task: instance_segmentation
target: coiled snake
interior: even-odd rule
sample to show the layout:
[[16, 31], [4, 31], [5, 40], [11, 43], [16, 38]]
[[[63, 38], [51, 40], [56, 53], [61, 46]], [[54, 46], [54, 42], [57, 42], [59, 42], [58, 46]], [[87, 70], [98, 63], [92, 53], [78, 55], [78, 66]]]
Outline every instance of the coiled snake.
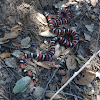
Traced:
[[[70, 29], [60, 29], [56, 28], [58, 25], [65, 24], [69, 22], [71, 18], [71, 14], [70, 14], [69, 10], [68, 10], [65, 8], [59, 8], [57, 12], [57, 15], [55, 20], [52, 20], [51, 15], [48, 13], [46, 13], [46, 15], [48, 22], [49, 26], [49, 30], [53, 33], [57, 35], [57, 37], [52, 38], [51, 41], [50, 46], [50, 50], [48, 54], [39, 54], [31, 53], [25, 54], [25, 55], [21, 57], [20, 62], [20, 66], [22, 70], [24, 73], [32, 78], [34, 82], [34, 87], [32, 92], [34, 92], [36, 87], [36, 83], [35, 76], [28, 72], [24, 67], [24, 65], [25, 59], [30, 58], [37, 58], [39, 60], [49, 60], [55, 53], [55, 44], [57, 41], [64, 45], [66, 47], [70, 47], [75, 46], [78, 41], [78, 37], [77, 33], [73, 31]], [[60, 35], [67, 35], [65, 34], [70, 34], [72, 37], [72, 41], [69, 41], [64, 38], [65, 37], [60, 37]], [[61, 14], [65, 14], [66, 16], [66, 18], [61, 18]]]

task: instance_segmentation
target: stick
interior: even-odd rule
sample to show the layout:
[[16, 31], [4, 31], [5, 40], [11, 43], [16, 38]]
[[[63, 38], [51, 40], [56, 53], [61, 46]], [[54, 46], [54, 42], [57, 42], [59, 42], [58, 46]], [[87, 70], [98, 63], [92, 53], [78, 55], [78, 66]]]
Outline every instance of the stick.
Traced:
[[58, 93], [64, 88], [77, 76], [86, 66], [90, 64], [90, 63], [96, 55], [100, 53], [100, 49], [98, 52], [93, 54], [93, 55], [81, 68], [76, 72], [74, 74], [62, 87], [49, 99], [52, 100], [53, 100]]
[[[70, 93], [59, 92], [60, 94], [67, 95], [79, 98], [79, 99], [83, 100], [84, 99], [78, 96]], [[46, 93], [49, 93], [47, 92], [52, 93], [56, 93], [56, 91], [54, 91], [46, 90]]]

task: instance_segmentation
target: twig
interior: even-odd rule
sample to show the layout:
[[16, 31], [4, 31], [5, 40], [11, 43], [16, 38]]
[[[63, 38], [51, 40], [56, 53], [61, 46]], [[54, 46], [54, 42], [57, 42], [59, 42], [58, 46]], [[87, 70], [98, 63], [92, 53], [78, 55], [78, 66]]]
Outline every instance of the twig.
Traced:
[[100, 34], [99, 36], [99, 31], [98, 34], [96, 44], [95, 52], [97, 52], [98, 45]]
[[[67, 95], [76, 97], [83, 100], [84, 99], [80, 97], [70, 93], [59, 92], [59, 93]], [[50, 92], [56, 93], [58, 91], [52, 91], [48, 90], [46, 91], [47, 93]]]
[[0, 44], [0, 46], [1, 46], [12, 49], [16, 49], [20, 50], [22, 48], [17, 47], [7, 44]]
[[0, 94], [0, 97], [1, 95], [4, 99], [9, 100], [5, 95]]
[[100, 53], [100, 49], [98, 52], [93, 54], [93, 55], [81, 68], [76, 72], [74, 74], [62, 87], [49, 99], [52, 100], [53, 100], [56, 95], [64, 88], [77, 76], [86, 66], [90, 64], [90, 63], [96, 55]]

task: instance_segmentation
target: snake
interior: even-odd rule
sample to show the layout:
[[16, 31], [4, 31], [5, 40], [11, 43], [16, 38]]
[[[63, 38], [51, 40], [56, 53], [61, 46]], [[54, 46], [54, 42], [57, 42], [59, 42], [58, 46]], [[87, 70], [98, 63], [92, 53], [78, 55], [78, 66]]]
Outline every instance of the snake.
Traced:
[[[58, 42], [62, 44], [66, 47], [71, 47], [76, 45], [79, 39], [77, 33], [70, 29], [69, 28], [65, 29], [66, 28], [62, 29], [57, 28], [58, 26], [64, 24], [69, 23], [69, 22], [71, 18], [71, 14], [69, 10], [63, 7], [61, 8], [60, 8], [57, 10], [56, 17], [55, 19], [52, 19], [51, 14], [47, 13], [45, 15], [47, 19], [49, 28], [49, 31], [57, 35], [56, 37], [55, 35], [55, 37], [51, 39], [50, 44], [50, 49], [48, 53], [49, 54], [44, 54], [28, 53], [23, 55], [20, 60], [20, 66], [22, 70], [22, 72], [23, 72], [30, 77], [32, 78], [30, 79], [32, 79], [34, 83], [34, 86], [32, 92], [33, 94], [36, 88], [36, 80], [35, 75], [32, 74], [27, 71], [24, 67], [25, 59], [32, 58], [34, 58], [42, 61], [46, 61], [46, 60], [48, 61], [55, 53], [55, 43]], [[72, 41], [69, 41], [63, 37], [62, 38], [62, 34], [63, 36], [65, 35], [67, 34], [71, 35], [72, 39]], [[60, 15], [65, 15], [65, 18], [61, 18], [63, 17]]]

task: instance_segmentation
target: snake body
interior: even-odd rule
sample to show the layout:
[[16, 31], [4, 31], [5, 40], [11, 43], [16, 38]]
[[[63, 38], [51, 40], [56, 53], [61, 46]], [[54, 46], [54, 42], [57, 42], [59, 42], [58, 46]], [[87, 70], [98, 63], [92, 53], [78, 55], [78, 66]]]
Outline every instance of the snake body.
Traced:
[[[59, 8], [57, 12], [57, 15], [55, 20], [52, 20], [51, 16], [48, 12], [46, 15], [48, 22], [49, 26], [49, 30], [53, 33], [58, 35], [58, 36], [51, 39], [50, 46], [50, 50], [48, 54], [37, 54], [33, 53], [23, 54], [25, 55], [21, 57], [20, 62], [20, 66], [22, 70], [24, 73], [32, 78], [34, 82], [34, 87], [32, 92], [34, 92], [36, 87], [36, 83], [35, 76], [28, 72], [24, 67], [25, 59], [30, 58], [35, 58], [39, 60], [49, 60], [55, 53], [55, 44], [56, 42], [60, 42], [62, 44], [66, 47], [70, 47], [75, 46], [78, 41], [78, 37], [77, 33], [73, 31], [70, 29], [60, 29], [56, 28], [58, 25], [65, 24], [69, 22], [71, 18], [71, 14], [70, 14], [69, 10], [68, 10], [65, 8]], [[59, 36], [62, 35], [67, 35], [65, 34], [70, 34], [72, 37], [72, 41], [69, 41], [65, 39], [66, 38]], [[61, 18], [61, 14], [65, 14], [66, 16], [66, 18]]]

